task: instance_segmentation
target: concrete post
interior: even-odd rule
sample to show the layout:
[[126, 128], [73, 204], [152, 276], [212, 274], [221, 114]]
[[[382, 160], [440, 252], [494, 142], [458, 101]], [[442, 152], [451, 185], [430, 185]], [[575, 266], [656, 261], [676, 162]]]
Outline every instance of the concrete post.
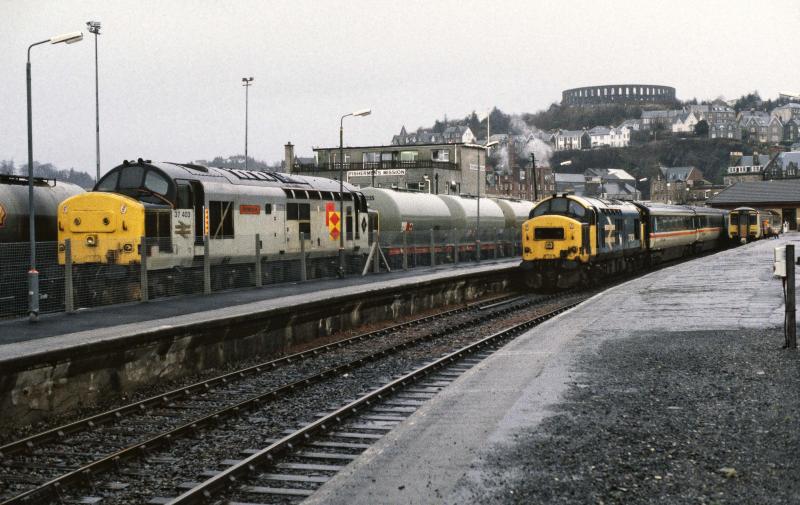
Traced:
[[208, 234], [203, 237], [204, 254], [203, 259], [203, 270], [204, 290], [204, 294], [211, 294], [211, 275], [210, 252], [210, 247]]
[[796, 309], [795, 286], [795, 246], [787, 243], [785, 252], [786, 270], [786, 311], [787, 315], [786, 338], [786, 347], [790, 349], [797, 349], [796, 328]]
[[65, 239], [65, 310], [68, 314], [74, 312], [73, 273], [73, 266], [71, 252], [71, 239]]
[[454, 264], [458, 264], [459, 262], [459, 245], [460, 239], [458, 234], [458, 230], [452, 230], [453, 236], [454, 259]]
[[432, 228], [430, 231], [430, 261], [431, 267], [434, 267], [436, 262], [435, 249], [435, 232]]
[[402, 251], [403, 249], [402, 266], [404, 271], [408, 271], [408, 267], [407, 236], [407, 231], [403, 230], [402, 232]]
[[375, 238], [375, 244], [376, 248], [375, 253], [373, 258], [374, 264], [374, 268], [373, 270], [376, 274], [380, 272], [380, 237], [378, 229], [376, 229], [373, 235]]
[[262, 287], [263, 283], [262, 278], [261, 249], [260, 234], [256, 234], [255, 237], [255, 287]]
[[145, 236], [141, 236], [140, 259], [140, 279], [141, 301], [146, 303], [149, 299], [149, 290], [147, 269], [148, 269], [147, 263], [148, 251], [147, 240]]
[[307, 281], [307, 269], [305, 249], [305, 236], [304, 232], [300, 232], [300, 277], [301, 281]]

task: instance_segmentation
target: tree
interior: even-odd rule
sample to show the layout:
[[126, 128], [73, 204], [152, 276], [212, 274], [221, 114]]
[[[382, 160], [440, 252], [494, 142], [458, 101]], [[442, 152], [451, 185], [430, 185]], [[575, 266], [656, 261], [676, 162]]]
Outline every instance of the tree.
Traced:
[[709, 133], [709, 124], [705, 119], [701, 119], [694, 127], [694, 132], [695, 136], [703, 137], [707, 137]]

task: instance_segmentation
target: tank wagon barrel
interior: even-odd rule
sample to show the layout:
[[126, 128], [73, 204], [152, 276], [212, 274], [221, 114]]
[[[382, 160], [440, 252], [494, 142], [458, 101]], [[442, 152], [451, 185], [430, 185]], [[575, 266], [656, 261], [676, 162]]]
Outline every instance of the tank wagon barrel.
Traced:
[[[0, 175], [0, 243], [17, 242], [28, 242], [30, 230], [29, 215], [29, 181], [27, 177], [8, 175]], [[82, 188], [74, 184], [41, 178], [34, 178], [34, 200], [36, 235], [36, 241], [55, 241], [57, 237], [57, 215], [60, 202], [71, 196], [85, 192]]]

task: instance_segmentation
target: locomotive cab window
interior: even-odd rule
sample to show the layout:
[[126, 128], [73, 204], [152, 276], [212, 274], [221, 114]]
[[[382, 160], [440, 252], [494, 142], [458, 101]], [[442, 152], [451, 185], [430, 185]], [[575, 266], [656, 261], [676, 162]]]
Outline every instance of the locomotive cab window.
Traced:
[[530, 216], [531, 218], [546, 215], [563, 215], [574, 219], [583, 223], [591, 223], [592, 219], [592, 212], [584, 207], [579, 203], [573, 200], [566, 198], [552, 198], [541, 203], [534, 208]]
[[116, 190], [117, 184], [119, 177], [119, 171], [112, 171], [100, 180], [99, 184], [97, 185], [96, 190], [99, 191], [112, 192]]

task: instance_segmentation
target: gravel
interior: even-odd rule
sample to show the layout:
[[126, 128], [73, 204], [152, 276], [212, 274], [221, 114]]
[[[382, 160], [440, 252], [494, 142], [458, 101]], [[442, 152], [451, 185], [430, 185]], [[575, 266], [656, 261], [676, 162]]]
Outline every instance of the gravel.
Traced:
[[480, 503], [609, 503], [776, 504], [800, 503], [800, 422], [800, 357], [796, 351], [782, 350], [782, 329], [756, 331], [742, 331], [642, 333], [635, 337], [607, 341], [594, 351], [586, 353], [576, 361], [577, 380], [550, 416], [536, 428], [516, 434], [514, 443], [490, 453], [479, 470], [483, 482], [469, 486]]

